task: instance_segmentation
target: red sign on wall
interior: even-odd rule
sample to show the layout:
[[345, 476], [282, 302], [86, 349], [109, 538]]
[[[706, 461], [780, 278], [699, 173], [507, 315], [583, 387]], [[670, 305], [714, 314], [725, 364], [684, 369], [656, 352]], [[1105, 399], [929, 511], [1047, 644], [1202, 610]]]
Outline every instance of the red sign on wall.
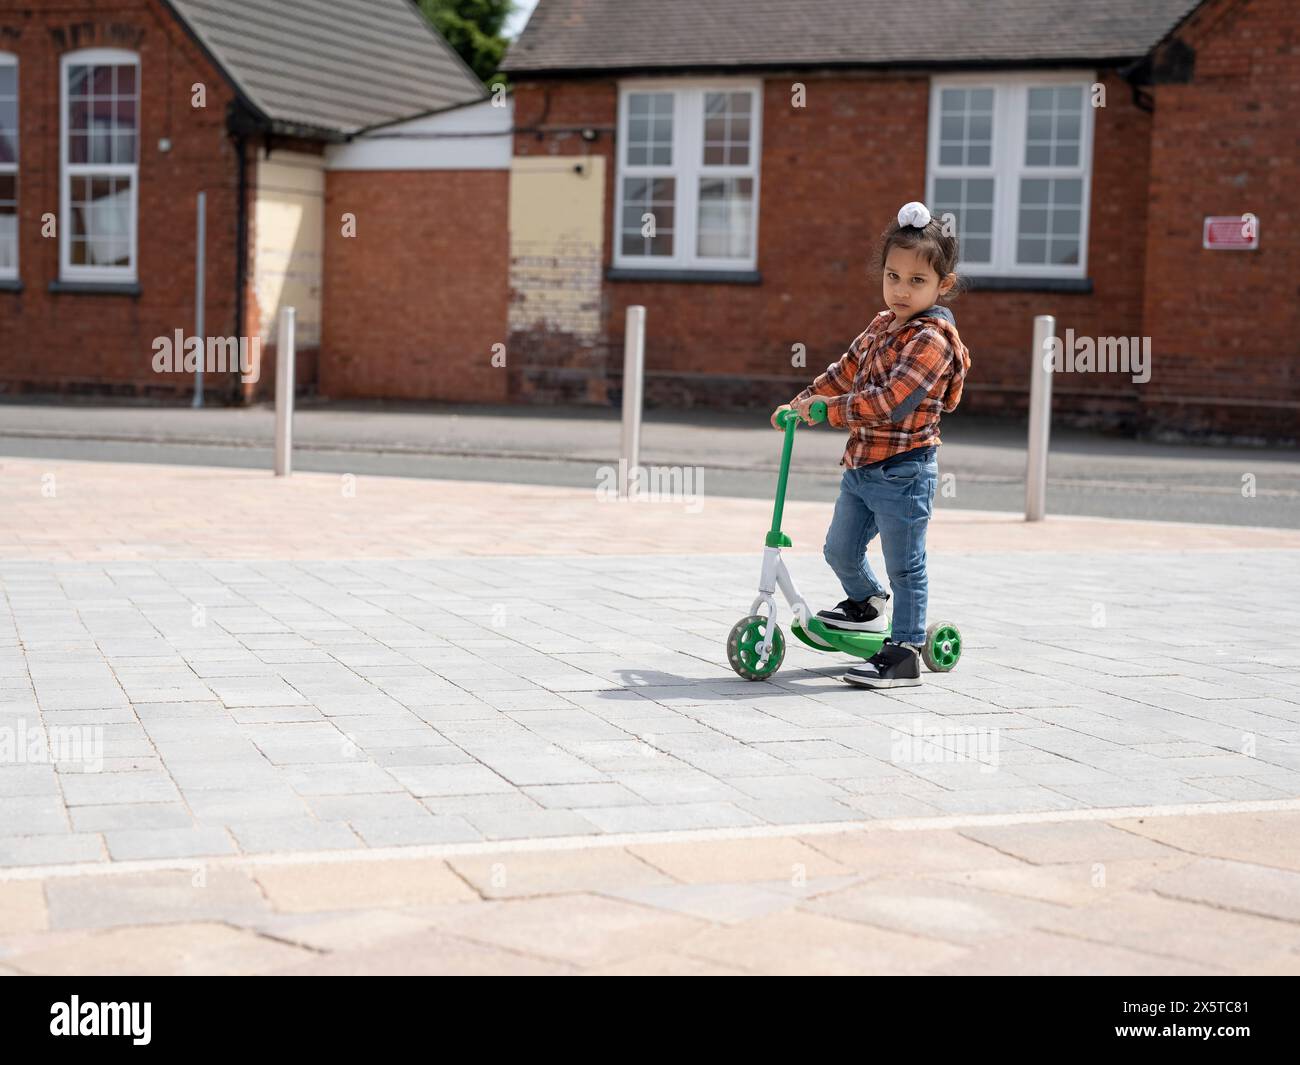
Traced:
[[1256, 250], [1259, 245], [1259, 220], [1252, 214], [1248, 213], [1240, 216], [1208, 216], [1204, 217], [1203, 240], [1203, 248], [1213, 250]]

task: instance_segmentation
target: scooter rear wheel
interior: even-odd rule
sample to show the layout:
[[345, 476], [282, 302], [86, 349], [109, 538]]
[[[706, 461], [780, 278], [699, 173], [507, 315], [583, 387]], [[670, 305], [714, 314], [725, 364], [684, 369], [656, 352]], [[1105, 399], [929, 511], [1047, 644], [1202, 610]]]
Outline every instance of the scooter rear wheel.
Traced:
[[[765, 680], [776, 673], [783, 661], [785, 650], [785, 640], [780, 626], [763, 615], [750, 615], [737, 622], [729, 634], [727, 643], [728, 659], [734, 671], [742, 678], [753, 681]], [[766, 659], [761, 661], [758, 646], [764, 638], [769, 624], [773, 627], [772, 647]]]
[[937, 672], [947, 672], [954, 669], [961, 657], [962, 647], [961, 634], [954, 624], [946, 622], [936, 622], [928, 627], [922, 654], [923, 659], [930, 670]]

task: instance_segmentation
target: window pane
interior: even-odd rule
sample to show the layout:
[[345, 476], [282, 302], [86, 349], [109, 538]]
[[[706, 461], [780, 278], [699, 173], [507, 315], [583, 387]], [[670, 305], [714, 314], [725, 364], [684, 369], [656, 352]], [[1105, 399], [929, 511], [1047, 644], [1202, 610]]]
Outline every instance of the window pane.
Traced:
[[1037, 87], [1029, 89], [1027, 95], [1026, 138], [1025, 166], [1078, 166], [1080, 158], [1084, 95], [1082, 85], [1053, 87]]
[[752, 254], [753, 182], [752, 178], [733, 178], [705, 177], [700, 179], [697, 248], [698, 256], [714, 258], [747, 258]]
[[1082, 239], [1081, 179], [1025, 179], [1021, 180], [1017, 240], [1017, 262], [1024, 264], [1074, 265], [1078, 264]]
[[625, 178], [623, 186], [624, 194], [624, 206], [621, 219], [621, 252], [628, 256], [672, 256], [674, 247], [675, 178]]
[[132, 228], [131, 177], [124, 175], [95, 175], [79, 177], [71, 182], [71, 226], [69, 236], [73, 264], [96, 266], [129, 266], [129, 247]]
[[993, 136], [992, 89], [946, 90], [941, 91], [939, 163], [943, 166], [987, 166], [991, 164], [991, 149]]
[[673, 96], [668, 93], [630, 93], [628, 97], [628, 139], [626, 159], [626, 165], [672, 165], [672, 118]]
[[13, 163], [17, 160], [18, 144], [17, 69], [13, 64], [0, 61], [0, 164]]
[[749, 94], [744, 92], [705, 92], [704, 97], [704, 134], [703, 163], [710, 166], [749, 165], [750, 107]]
[[17, 267], [17, 235], [16, 174], [0, 174], [0, 271], [11, 272]]
[[944, 178], [935, 180], [933, 211], [937, 218], [949, 213], [955, 216], [959, 243], [959, 257], [963, 263], [988, 263], [991, 259], [994, 212], [993, 208], [994, 180], [986, 178]]

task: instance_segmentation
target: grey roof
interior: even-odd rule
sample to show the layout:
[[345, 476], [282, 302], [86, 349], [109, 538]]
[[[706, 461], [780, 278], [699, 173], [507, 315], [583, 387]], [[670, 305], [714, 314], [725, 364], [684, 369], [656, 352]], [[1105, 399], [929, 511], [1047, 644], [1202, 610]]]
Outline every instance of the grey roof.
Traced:
[[915, 65], [983, 62], [1131, 60], [1146, 54], [1202, 0], [728, 0], [541, 0], [522, 34], [507, 54], [502, 69], [515, 73], [590, 70], [666, 70], [676, 68]]
[[280, 132], [337, 137], [363, 128], [480, 99], [488, 95], [485, 87], [454, 51], [407, 0], [165, 0], [249, 102]]

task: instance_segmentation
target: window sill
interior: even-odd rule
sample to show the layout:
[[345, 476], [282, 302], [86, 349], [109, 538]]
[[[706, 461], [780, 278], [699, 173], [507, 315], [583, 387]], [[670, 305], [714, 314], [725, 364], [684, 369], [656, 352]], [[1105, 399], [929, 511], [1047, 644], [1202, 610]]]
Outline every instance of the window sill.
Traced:
[[605, 274], [606, 281], [642, 281], [684, 283], [712, 283], [753, 285], [761, 283], [761, 274], [757, 271], [730, 271], [683, 269], [671, 269], [608, 268]]
[[10, 278], [12, 279], [0, 279], [0, 292], [6, 292], [21, 293], [25, 287], [20, 279]]
[[1093, 292], [1093, 282], [1091, 278], [1065, 278], [1021, 277], [962, 275], [972, 291], [1032, 291], [1089, 294]]
[[77, 294], [122, 295], [137, 297], [142, 293], [138, 282], [107, 282], [65, 281], [57, 280], [49, 283], [48, 290], [52, 293]]

